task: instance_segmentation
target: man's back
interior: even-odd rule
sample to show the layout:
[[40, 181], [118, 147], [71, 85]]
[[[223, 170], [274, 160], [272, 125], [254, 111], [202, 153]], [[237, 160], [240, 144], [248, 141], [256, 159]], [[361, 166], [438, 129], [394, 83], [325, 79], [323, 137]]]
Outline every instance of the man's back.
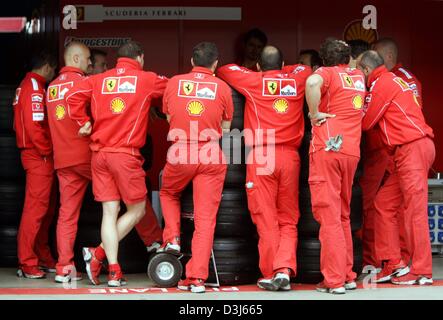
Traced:
[[207, 141], [208, 137], [201, 135], [202, 131], [210, 128], [217, 139], [221, 136], [221, 120], [228, 121], [232, 119], [233, 108], [231, 92], [230, 88], [225, 82], [214, 76], [210, 69], [199, 67], [195, 67], [190, 73], [178, 75], [170, 79], [163, 98], [163, 109], [164, 113], [170, 115], [170, 131], [177, 129], [183, 130], [186, 134], [186, 141]]
[[145, 143], [150, 103], [152, 99], [161, 97], [167, 82], [166, 78], [158, 76], [154, 73], [143, 71], [139, 63], [135, 60], [127, 58], [119, 58], [116, 68], [111, 69], [103, 73], [88, 78], [70, 91], [66, 98], [71, 117], [82, 125], [90, 119], [82, 112], [78, 109], [84, 109], [84, 103], [91, 98], [91, 113], [94, 123], [91, 137], [93, 149], [100, 149], [104, 147], [116, 149], [123, 148], [140, 149]]
[[[264, 72], [251, 72], [244, 68], [234, 65], [229, 65], [219, 68], [217, 74], [242, 94], [246, 98], [244, 128], [252, 131], [252, 137], [245, 131], [246, 145], [275, 144], [282, 144], [299, 148], [304, 130], [303, 107], [305, 82], [311, 71], [309, 67], [300, 65], [288, 66], [281, 70], [272, 70]], [[266, 130], [275, 130], [275, 140], [273, 141], [266, 139], [268, 138]], [[258, 130], [264, 130], [263, 136], [253, 131]]]
[[330, 139], [342, 135], [342, 143], [339, 152], [349, 155], [360, 157], [360, 151], [362, 108], [364, 104], [365, 94], [365, 84], [364, 77], [361, 71], [347, 67], [346, 65], [341, 65], [330, 67], [321, 67], [314, 72], [323, 78], [323, 84], [321, 90], [321, 99], [319, 111], [335, 115], [333, 118], [328, 118], [325, 124], [313, 127], [313, 138], [311, 144], [311, 153], [324, 149]]
[[58, 77], [49, 84], [46, 97], [46, 104], [48, 116], [48, 120], [54, 149], [54, 164], [56, 169], [76, 165], [82, 163], [88, 163], [91, 157], [89, 147], [90, 137], [79, 137], [78, 132], [79, 127], [77, 123], [70, 119], [67, 113], [67, 107], [63, 96], [76, 84], [84, 79], [84, 74], [80, 69], [72, 67], [63, 67]]

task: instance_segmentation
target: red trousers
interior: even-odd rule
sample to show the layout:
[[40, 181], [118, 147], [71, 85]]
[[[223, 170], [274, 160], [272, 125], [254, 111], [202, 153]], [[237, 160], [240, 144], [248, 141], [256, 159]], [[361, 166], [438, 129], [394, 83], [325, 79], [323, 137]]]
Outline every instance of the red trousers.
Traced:
[[309, 180], [311, 195], [312, 210], [315, 218], [320, 224], [319, 238], [321, 245], [321, 251], [320, 266], [324, 279], [325, 285], [330, 288], [335, 288], [343, 286], [346, 281], [353, 281], [356, 277], [356, 273], [352, 272], [353, 264], [353, 245], [350, 221], [350, 205], [352, 194], [352, 185], [359, 158], [357, 157], [334, 152], [321, 150], [310, 155], [310, 171]]
[[407, 248], [412, 260], [411, 269], [412, 274], [428, 276], [432, 276], [432, 258], [427, 211], [428, 193], [428, 172], [435, 158], [435, 148], [432, 140], [426, 137], [401, 146], [397, 147], [394, 155], [395, 169], [377, 194], [375, 201], [375, 207], [377, 214], [377, 222], [375, 232], [376, 253], [379, 260], [399, 260], [401, 256], [401, 248], [399, 238], [399, 222], [404, 224], [405, 235]]
[[370, 265], [377, 267], [381, 266], [379, 261], [375, 258], [375, 246], [374, 233], [376, 212], [374, 206], [374, 201], [377, 193], [383, 182], [389, 163], [392, 159], [385, 148], [384, 148], [365, 153], [365, 157], [363, 161], [363, 174], [359, 182], [362, 189], [363, 197], [363, 222], [362, 231], [363, 253], [363, 266]]
[[73, 265], [74, 253], [74, 245], [76, 237], [80, 212], [84, 196], [88, 185], [91, 180], [91, 167], [89, 163], [58, 169], [57, 174], [59, 182], [60, 198], [60, 204], [59, 215], [57, 225], [57, 246], [58, 254], [57, 273], [61, 274], [66, 273], [63, 269], [66, 266]]
[[[275, 146], [275, 157], [270, 156], [269, 147], [267, 151], [259, 147], [252, 149], [248, 156], [246, 187], [249, 208], [252, 220], [257, 228], [259, 239], [258, 247], [259, 251], [259, 268], [265, 278], [272, 277], [275, 271], [281, 268], [289, 268], [294, 277], [297, 269], [296, 260], [296, 252], [298, 235], [297, 230], [297, 224], [300, 216], [298, 199], [299, 187], [300, 160], [298, 152], [293, 147], [281, 146]], [[273, 161], [262, 164], [255, 160], [251, 161], [252, 156], [257, 159], [256, 154], [264, 154], [269, 156], [268, 160]]]
[[20, 266], [37, 266], [40, 264], [49, 267], [53, 267], [54, 262], [48, 244], [49, 227], [51, 224], [55, 211], [49, 210], [51, 201], [51, 194], [54, 178], [53, 162], [52, 157], [42, 158], [36, 150], [30, 149], [21, 150], [21, 156], [22, 164], [26, 172], [26, 190], [23, 210], [17, 238], [18, 244], [18, 260]]
[[167, 162], [163, 172], [162, 185], [160, 193], [160, 197], [165, 226], [163, 234], [163, 241], [167, 241], [175, 237], [180, 237], [180, 197], [181, 193], [192, 180], [193, 184], [194, 219], [195, 229], [192, 239], [191, 249], [193, 254], [186, 266], [186, 276], [189, 278], [197, 278], [206, 280], [208, 276], [208, 268], [213, 242], [214, 232], [219, 204], [220, 204], [222, 191], [227, 168], [225, 164], [171, 164]]

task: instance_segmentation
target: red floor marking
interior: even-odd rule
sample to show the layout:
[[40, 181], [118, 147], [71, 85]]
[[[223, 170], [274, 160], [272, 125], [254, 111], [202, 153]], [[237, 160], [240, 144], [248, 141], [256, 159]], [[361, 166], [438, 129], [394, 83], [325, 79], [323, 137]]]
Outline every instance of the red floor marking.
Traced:
[[[186, 293], [186, 291], [182, 291], [175, 288], [158, 288], [154, 287], [144, 288], [129, 288], [125, 287], [117, 288], [100, 287], [96, 288], [78, 288], [74, 289], [62, 288], [0, 288], [0, 295], [74, 295], [95, 294], [99, 295], [126, 294], [159, 294], [182, 293]], [[243, 285], [241, 286], [226, 286], [218, 288], [206, 287], [206, 292], [264, 292], [255, 285]], [[296, 291], [306, 291], [315, 290], [315, 285], [305, 284], [292, 284], [292, 289]], [[401, 286], [390, 284], [378, 284], [377, 288], [400, 288], [411, 287], [409, 286]], [[434, 286], [440, 287], [443, 286], [443, 280], [434, 280]], [[364, 287], [359, 283], [359, 290]]]

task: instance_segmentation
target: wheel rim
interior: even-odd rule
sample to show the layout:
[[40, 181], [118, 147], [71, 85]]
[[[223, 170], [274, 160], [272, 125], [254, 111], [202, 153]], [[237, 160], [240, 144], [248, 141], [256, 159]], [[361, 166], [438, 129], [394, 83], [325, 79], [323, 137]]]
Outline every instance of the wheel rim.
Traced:
[[163, 281], [167, 281], [173, 278], [175, 269], [173, 265], [169, 262], [162, 262], [158, 264], [155, 270], [155, 272], [159, 279]]

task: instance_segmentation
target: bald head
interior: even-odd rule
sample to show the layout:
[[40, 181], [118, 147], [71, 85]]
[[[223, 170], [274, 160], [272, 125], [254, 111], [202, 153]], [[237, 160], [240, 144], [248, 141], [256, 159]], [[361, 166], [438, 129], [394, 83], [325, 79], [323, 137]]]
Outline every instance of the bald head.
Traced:
[[90, 51], [88, 47], [82, 43], [78, 42], [71, 42], [65, 49], [64, 53], [64, 57], [65, 65], [78, 68], [85, 72], [86, 72], [90, 63], [91, 63], [90, 58]]
[[388, 70], [391, 70], [397, 63], [398, 52], [398, 48], [396, 42], [391, 38], [382, 38], [375, 43], [373, 47], [375, 51], [376, 51], [380, 54], [383, 59]]
[[258, 63], [262, 71], [275, 70], [279, 70], [282, 68], [283, 64], [283, 56], [280, 50], [277, 48], [273, 46], [265, 46], [262, 52]]

